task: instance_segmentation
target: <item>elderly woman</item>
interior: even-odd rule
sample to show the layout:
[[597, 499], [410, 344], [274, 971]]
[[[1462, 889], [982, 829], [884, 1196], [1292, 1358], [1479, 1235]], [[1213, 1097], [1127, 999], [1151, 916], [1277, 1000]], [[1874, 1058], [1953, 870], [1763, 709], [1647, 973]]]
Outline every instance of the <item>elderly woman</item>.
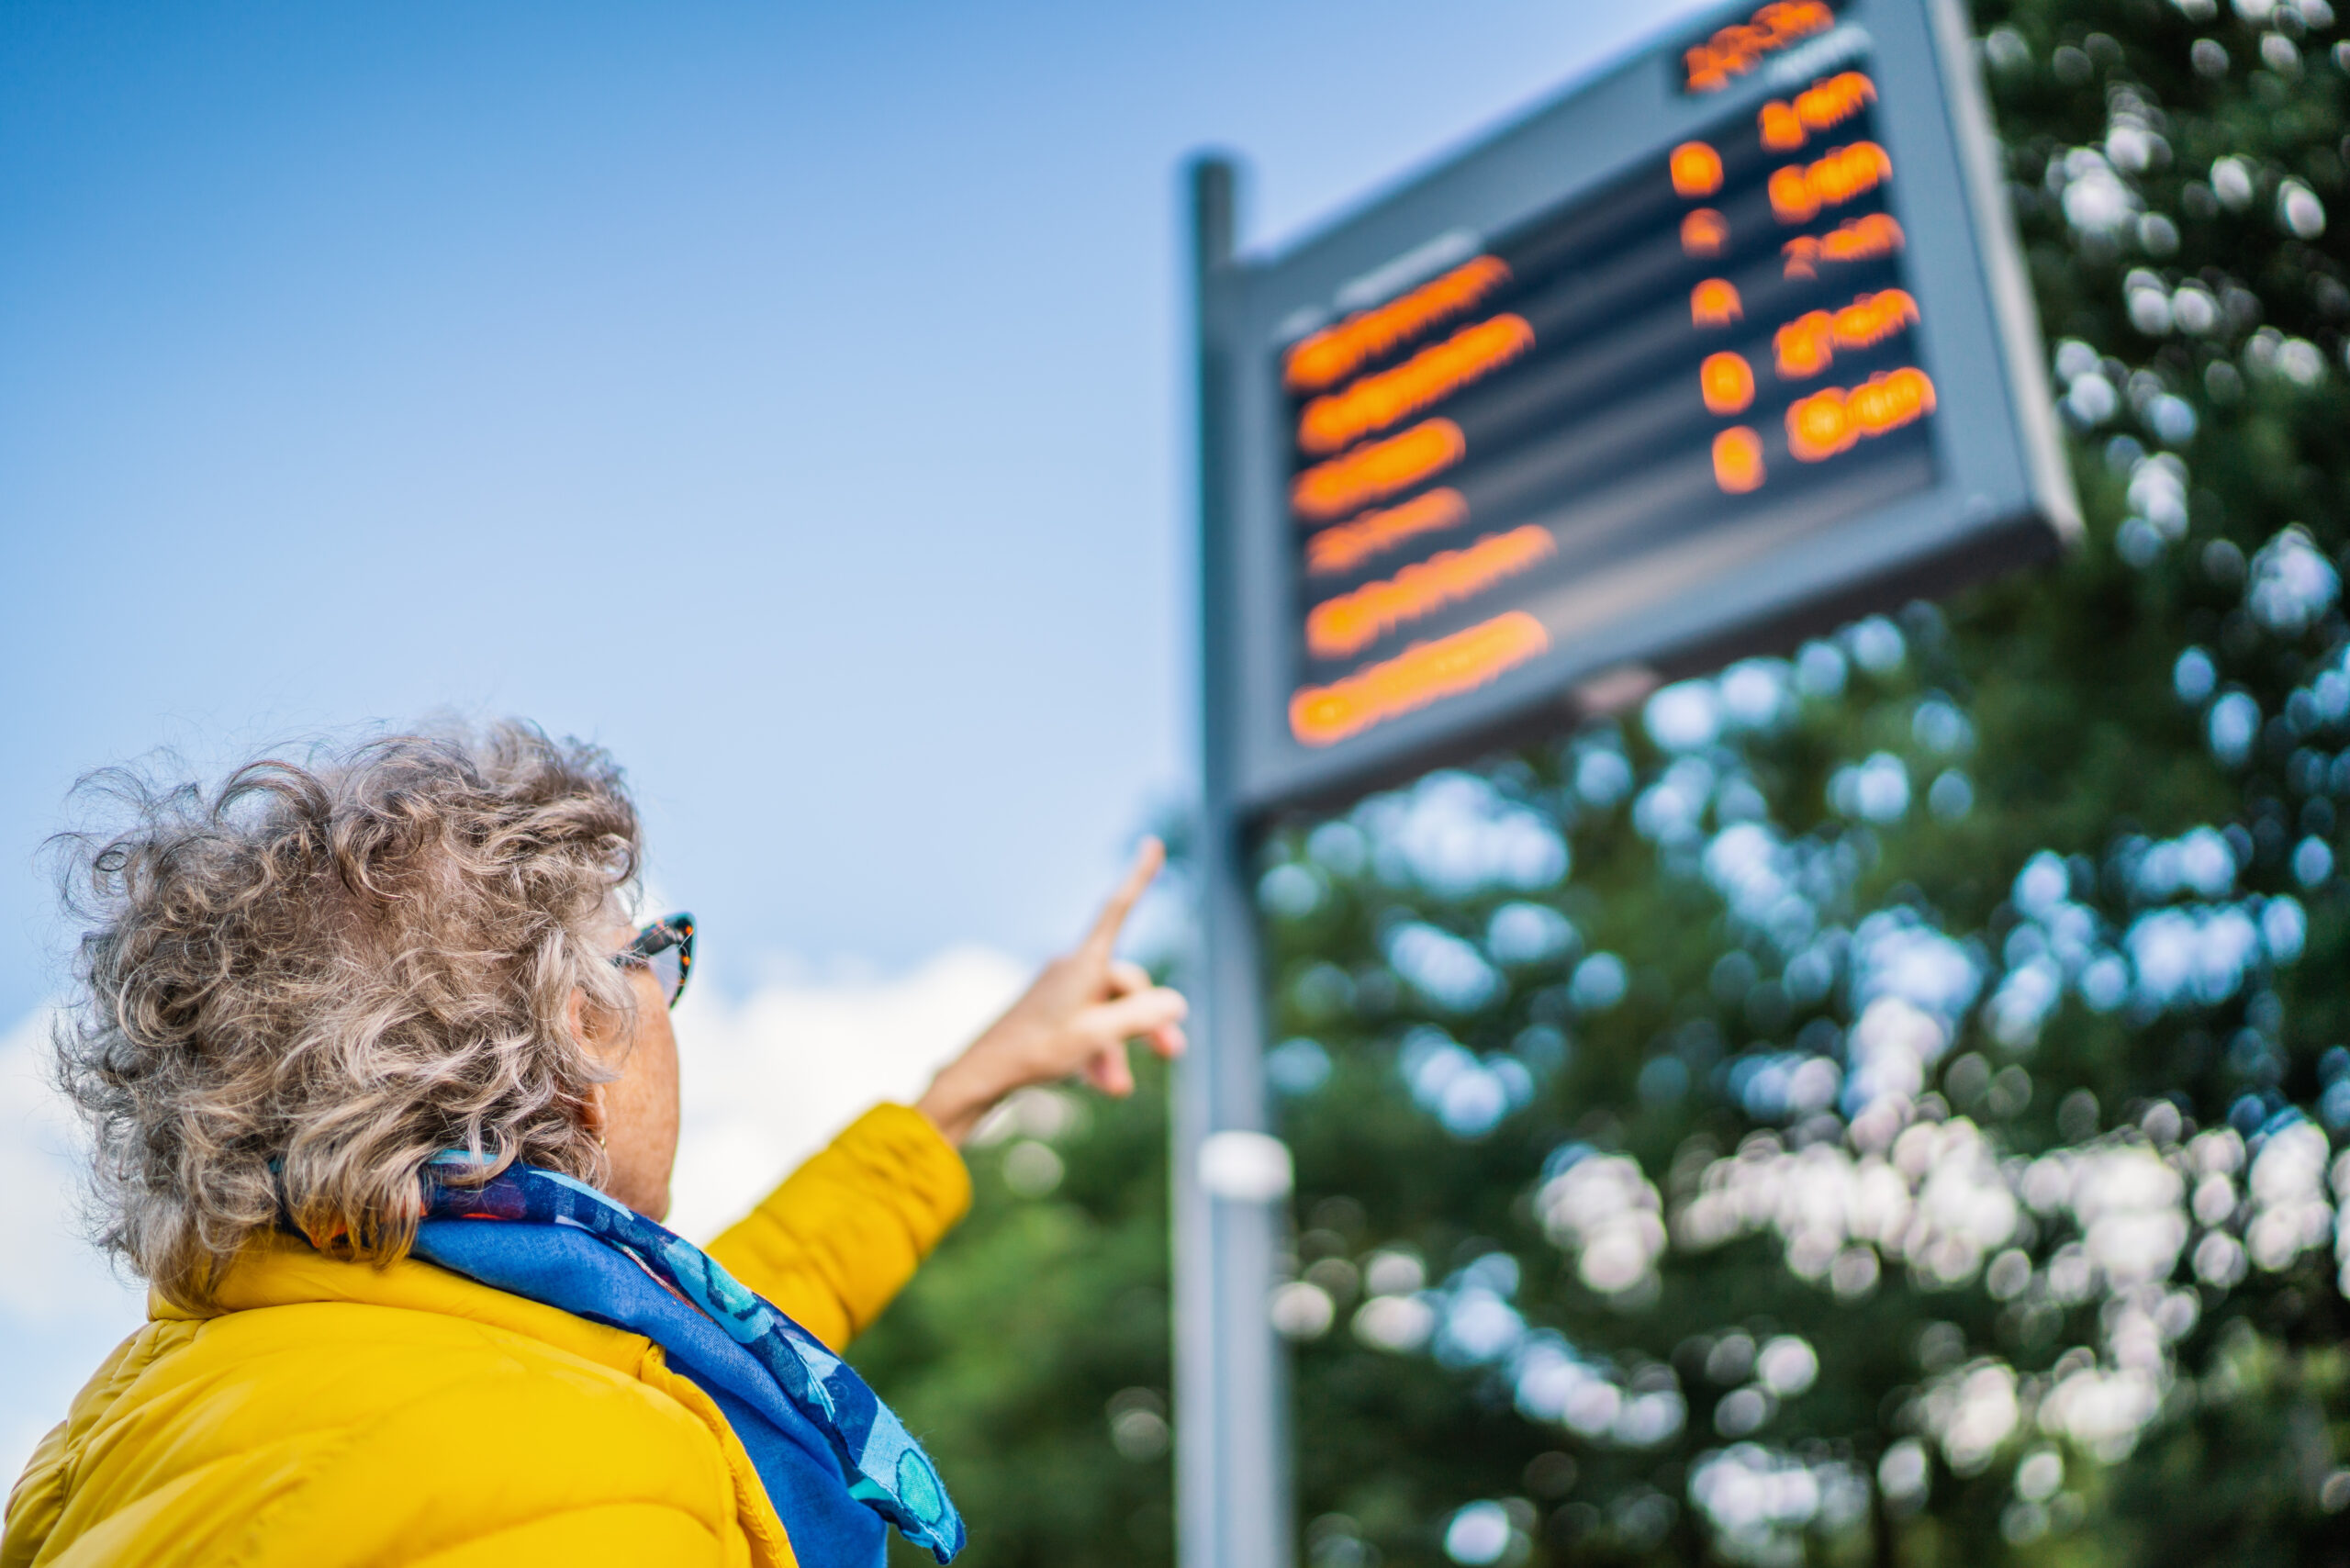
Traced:
[[689, 916], [629, 930], [620, 913], [639, 864], [639, 823], [617, 769], [599, 751], [508, 723], [477, 737], [381, 739], [312, 767], [257, 762], [212, 796], [131, 793], [132, 828], [71, 845], [83, 996], [59, 1036], [62, 1080], [94, 1132], [104, 1242], [151, 1284], [150, 1320], [101, 1365], [12, 1492], [0, 1564], [848, 1564], [878, 1568], [890, 1526], [946, 1561], [964, 1529], [922, 1450], [835, 1353], [890, 1301], [968, 1202], [957, 1143], [1011, 1091], [1080, 1072], [1113, 1094], [1131, 1089], [1125, 1041], [1179, 1051], [1183, 1001], [1112, 955], [1121, 922], [1158, 863], [1152, 845], [1086, 938], [937, 1077], [916, 1105], [874, 1108], [704, 1250], [661, 1227], [678, 1133], [678, 1058], [668, 1013], [692, 958]]

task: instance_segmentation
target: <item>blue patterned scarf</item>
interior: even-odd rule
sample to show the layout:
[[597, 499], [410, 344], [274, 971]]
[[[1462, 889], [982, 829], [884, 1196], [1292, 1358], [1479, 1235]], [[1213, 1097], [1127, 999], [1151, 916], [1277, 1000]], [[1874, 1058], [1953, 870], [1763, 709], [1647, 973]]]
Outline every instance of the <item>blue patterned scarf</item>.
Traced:
[[470, 1164], [469, 1157], [453, 1150], [436, 1159], [426, 1172], [427, 1210], [414, 1247], [417, 1255], [492, 1287], [644, 1336], [662, 1346], [672, 1367], [712, 1396], [744, 1445], [801, 1562], [829, 1568], [883, 1568], [888, 1524], [946, 1563], [965, 1545], [966, 1530], [929, 1458], [853, 1369], [779, 1310], [735, 1281], [700, 1249], [590, 1187], [550, 1170], [515, 1165], [483, 1186], [447, 1185], [435, 1175]]

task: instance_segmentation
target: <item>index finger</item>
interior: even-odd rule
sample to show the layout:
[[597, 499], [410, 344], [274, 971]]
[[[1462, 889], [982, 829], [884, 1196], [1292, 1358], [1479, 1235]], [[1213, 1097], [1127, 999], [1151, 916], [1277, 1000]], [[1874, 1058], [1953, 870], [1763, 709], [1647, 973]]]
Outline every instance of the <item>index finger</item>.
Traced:
[[1105, 954], [1113, 947], [1120, 931], [1134, 906], [1165, 863], [1165, 845], [1154, 835], [1145, 839], [1126, 877], [1104, 904], [1086, 939], [1086, 946]]

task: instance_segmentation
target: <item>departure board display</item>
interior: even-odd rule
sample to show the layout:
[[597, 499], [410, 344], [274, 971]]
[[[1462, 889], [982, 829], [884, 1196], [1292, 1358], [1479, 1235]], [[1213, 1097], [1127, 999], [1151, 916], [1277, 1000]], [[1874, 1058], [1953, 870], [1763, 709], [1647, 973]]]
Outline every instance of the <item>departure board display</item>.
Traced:
[[1663, 43], [1287, 256], [1230, 267], [1206, 315], [1229, 379], [1229, 570], [1211, 583], [1236, 645], [1237, 793], [1259, 807], [1364, 788], [1539, 722], [1561, 722], [1612, 675], [1619, 690], [1785, 641], [1829, 618], [1931, 592], [2053, 547], [2075, 512], [2054, 443], [2030, 308], [1998, 199], [1960, 23], [1925, 0], [1781, 0]]

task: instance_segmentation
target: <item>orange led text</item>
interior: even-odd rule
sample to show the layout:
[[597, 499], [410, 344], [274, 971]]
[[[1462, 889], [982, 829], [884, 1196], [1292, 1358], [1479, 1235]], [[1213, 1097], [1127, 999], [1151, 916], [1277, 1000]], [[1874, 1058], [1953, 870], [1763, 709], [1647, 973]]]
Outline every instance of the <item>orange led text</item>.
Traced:
[[1393, 657], [1368, 666], [1328, 686], [1301, 688], [1290, 701], [1290, 722], [1294, 737], [1306, 745], [1327, 745], [1448, 697], [1469, 691], [1550, 649], [1550, 639], [1541, 623], [1529, 613], [1513, 610], [1445, 637], [1415, 645]]
[[1356, 440], [1419, 411], [1522, 354], [1535, 342], [1532, 329], [1521, 316], [1505, 313], [1466, 328], [1389, 370], [1364, 378], [1337, 392], [1314, 398], [1301, 415], [1298, 440], [1304, 451], [1318, 454], [1339, 451]]
[[1358, 313], [1303, 339], [1289, 350], [1284, 360], [1284, 380], [1292, 392], [1310, 392], [1327, 387], [1430, 327], [1466, 311], [1510, 279], [1508, 265], [1494, 256], [1479, 256], [1385, 304]]
[[1466, 453], [1465, 438], [1457, 424], [1442, 418], [1427, 420], [1396, 435], [1370, 443], [1307, 469], [1292, 482], [1292, 508], [1302, 517], [1315, 521], [1334, 519], [1415, 485], [1458, 462]]
[[1793, 108], [1806, 129], [1818, 131], [1830, 129], [1856, 114], [1877, 98], [1876, 89], [1869, 77], [1860, 72], [1844, 72], [1814, 84], [1796, 98]]
[[1877, 436], [1909, 424], [1933, 411], [1935, 399], [1933, 386], [1922, 371], [1910, 367], [1877, 375], [1850, 392], [1830, 386], [1796, 401], [1786, 412], [1790, 454], [1801, 462], [1818, 462], [1849, 449], [1861, 438]]
[[1467, 521], [1470, 510], [1460, 492], [1440, 487], [1389, 509], [1371, 511], [1313, 533], [1306, 541], [1307, 570], [1317, 577], [1348, 573], [1366, 561], [1421, 534], [1449, 530]]
[[1721, 188], [1724, 176], [1722, 162], [1717, 150], [1704, 141], [1689, 141], [1675, 147], [1670, 155], [1669, 169], [1673, 186], [1676, 194], [1685, 198], [1696, 198], [1711, 196]]
[[1465, 548], [1441, 552], [1425, 561], [1404, 566], [1391, 578], [1371, 583], [1315, 606], [1304, 625], [1308, 649], [1318, 657], [1336, 658], [1355, 655], [1399, 627], [1452, 603], [1461, 601], [1555, 554], [1556, 544], [1547, 529], [1529, 524], [1501, 534], [1490, 535]]
[[1707, 356], [1700, 367], [1701, 392], [1706, 408], [1716, 415], [1729, 415], [1743, 411], [1753, 400], [1755, 381], [1748, 362], [1738, 353], [1724, 352]]
[[1693, 324], [1700, 328], [1727, 326], [1743, 318], [1742, 304], [1736, 287], [1727, 280], [1717, 278], [1702, 281], [1692, 290], [1691, 308]]
[[1716, 92], [1752, 70], [1761, 60], [1801, 39], [1827, 30], [1834, 25], [1834, 16], [1823, 0], [1775, 0], [1758, 8], [1749, 22], [1722, 28], [1703, 42], [1684, 50], [1685, 84], [1691, 92]]
[[1765, 479], [1762, 442], [1756, 431], [1747, 426], [1734, 426], [1718, 433], [1712, 446], [1713, 472], [1721, 489], [1730, 494], [1744, 494], [1758, 488]]
[[1781, 378], [1798, 379], [1820, 373], [1831, 363], [1835, 349], [1863, 350], [1896, 335], [1919, 320], [1919, 308], [1910, 294], [1897, 288], [1858, 297], [1852, 304], [1832, 313], [1816, 309], [1780, 328], [1774, 337], [1775, 366]]
[[1846, 220], [1823, 236], [1801, 235], [1787, 241], [1783, 248], [1785, 258], [1784, 275], [1790, 279], [1817, 279], [1819, 262], [1851, 262], [1879, 257], [1899, 252], [1905, 241], [1898, 222], [1888, 214], [1877, 213]]
[[1828, 311], [1810, 311], [1779, 328], [1773, 338], [1776, 373], [1784, 379], [1800, 379], [1824, 371], [1833, 361], [1833, 321]]
[[1891, 287], [1873, 295], [1862, 295], [1848, 306], [1833, 313], [1833, 332], [1837, 347], [1856, 350], [1872, 346], [1899, 333], [1919, 320], [1919, 308], [1913, 297], [1904, 290]]
[[1685, 254], [1694, 257], [1710, 257], [1719, 254], [1726, 245], [1729, 236], [1729, 225], [1718, 209], [1701, 207], [1690, 211], [1683, 219], [1680, 231], [1682, 246]]
[[1768, 192], [1774, 215], [1784, 223], [1807, 222], [1825, 207], [1841, 204], [1874, 188], [1892, 175], [1890, 158], [1876, 142], [1863, 140], [1832, 151], [1810, 165], [1791, 164], [1775, 171], [1768, 182]]
[[1827, 129], [1851, 118], [1876, 99], [1876, 90], [1869, 78], [1859, 72], [1846, 72], [1815, 84], [1790, 103], [1777, 99], [1764, 104], [1757, 115], [1762, 144], [1770, 151], [1791, 151], [1802, 147], [1810, 132]]

